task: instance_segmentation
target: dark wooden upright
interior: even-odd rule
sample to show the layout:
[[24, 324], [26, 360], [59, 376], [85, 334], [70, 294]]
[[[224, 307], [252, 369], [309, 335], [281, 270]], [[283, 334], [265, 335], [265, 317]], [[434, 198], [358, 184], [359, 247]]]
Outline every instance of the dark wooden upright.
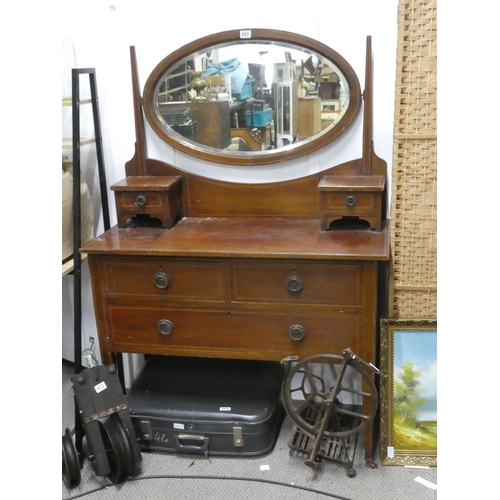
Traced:
[[359, 169], [354, 169], [348, 172], [340, 173], [338, 168], [333, 175], [325, 176], [318, 186], [321, 202], [321, 228], [328, 231], [333, 221], [348, 222], [368, 223], [369, 227], [379, 232], [386, 217], [386, 162], [382, 160], [375, 154], [373, 145], [372, 102], [372, 72], [371, 49], [371, 37], [367, 37], [366, 54], [365, 89], [363, 96], [364, 102], [363, 141], [363, 154]]

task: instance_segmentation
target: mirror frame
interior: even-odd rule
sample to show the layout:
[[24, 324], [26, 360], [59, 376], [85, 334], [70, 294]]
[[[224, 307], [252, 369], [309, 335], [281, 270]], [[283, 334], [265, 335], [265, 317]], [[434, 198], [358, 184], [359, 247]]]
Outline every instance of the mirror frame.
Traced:
[[[231, 30], [210, 35], [191, 42], [176, 50], [166, 57], [157, 65], [148, 78], [144, 88], [142, 101], [145, 116], [153, 131], [163, 140], [176, 149], [195, 157], [208, 161], [239, 166], [245, 166], [264, 165], [281, 162], [308, 154], [319, 149], [333, 141], [349, 127], [360, 110], [362, 94], [358, 78], [350, 64], [337, 52], [325, 45], [315, 40], [302, 35], [279, 30], [257, 29], [249, 30]], [[342, 73], [348, 83], [350, 95], [350, 102], [344, 115], [337, 124], [315, 139], [304, 141], [273, 150], [247, 152], [244, 154], [220, 150], [197, 143], [183, 140], [182, 136], [171, 134], [160, 119], [155, 100], [155, 91], [167, 70], [173, 67], [189, 55], [204, 52], [208, 48], [233, 41], [245, 41], [241, 36], [241, 31], [251, 31], [251, 40], [273, 41], [292, 44], [310, 50], [334, 63]]]

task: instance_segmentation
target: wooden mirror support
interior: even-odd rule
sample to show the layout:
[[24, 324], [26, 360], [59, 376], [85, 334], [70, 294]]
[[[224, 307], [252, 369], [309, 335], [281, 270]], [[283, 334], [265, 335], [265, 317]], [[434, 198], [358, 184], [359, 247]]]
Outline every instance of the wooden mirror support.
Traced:
[[361, 161], [361, 171], [348, 174], [333, 175], [329, 174], [323, 176], [319, 184], [321, 229], [326, 230], [336, 221], [348, 221], [354, 224], [364, 220], [372, 228], [380, 232], [385, 217], [386, 205], [386, 162], [381, 159], [374, 153], [372, 131], [373, 124], [372, 119], [372, 70], [371, 37], [367, 37], [364, 103], [363, 150], [363, 155]]
[[[341, 222], [356, 226], [361, 223], [380, 232], [385, 217], [386, 205], [386, 162], [374, 153], [372, 123], [372, 70], [371, 37], [367, 37], [363, 122], [363, 157], [330, 168], [322, 172], [285, 182], [257, 184], [244, 184], [218, 181], [182, 171], [172, 165], [148, 157], [146, 147], [143, 111], [141, 101], [135, 48], [131, 46], [131, 58], [136, 134], [135, 155], [126, 165], [126, 176], [182, 176], [182, 211], [184, 217], [253, 216], [273, 217], [278, 215], [318, 219], [322, 230], [328, 230], [332, 225]], [[140, 188], [140, 178], [134, 181], [135, 192]], [[123, 212], [125, 207], [117, 206], [117, 210]], [[144, 213], [143, 206], [137, 213]], [[132, 213], [129, 206], [126, 213]]]

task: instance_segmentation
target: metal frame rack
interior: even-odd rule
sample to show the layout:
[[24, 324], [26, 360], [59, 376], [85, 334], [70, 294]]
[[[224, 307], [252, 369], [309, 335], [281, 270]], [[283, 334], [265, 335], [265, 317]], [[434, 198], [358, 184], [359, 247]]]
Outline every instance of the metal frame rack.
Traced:
[[[82, 145], [91, 142], [95, 142], [96, 150], [104, 228], [107, 231], [110, 227], [110, 220], [104, 160], [103, 153], [98, 97], [95, 68], [72, 68], [72, 98], [71, 102], [72, 112], [73, 191], [72, 215], [73, 233], [73, 267], [70, 273], [74, 276], [73, 288], [74, 302], [73, 333], [74, 337], [74, 374], [82, 372], [82, 313], [81, 272], [82, 256], [78, 250], [81, 246], [81, 207], [80, 184], [81, 159], [80, 150]], [[91, 102], [92, 108], [94, 131], [94, 137], [92, 141], [86, 141], [81, 138], [80, 123], [80, 105]], [[91, 95], [90, 101], [80, 101], [80, 75], [88, 75]], [[81, 451], [81, 441], [83, 437], [81, 424], [78, 417], [78, 413], [75, 413], [75, 436], [78, 450]]]

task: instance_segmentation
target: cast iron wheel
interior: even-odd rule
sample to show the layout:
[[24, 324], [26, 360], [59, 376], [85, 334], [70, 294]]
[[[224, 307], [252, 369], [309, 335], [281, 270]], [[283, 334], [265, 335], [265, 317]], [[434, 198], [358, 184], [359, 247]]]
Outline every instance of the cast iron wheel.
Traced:
[[81, 478], [80, 465], [78, 457], [69, 429], [65, 429], [65, 434], [62, 438], [62, 477], [65, 484], [68, 489], [72, 489], [80, 484]]
[[[310, 357], [298, 362], [288, 373], [283, 386], [283, 404], [288, 414], [297, 427], [312, 438], [317, 438], [320, 431], [321, 417], [326, 413], [328, 405], [332, 405], [330, 423], [324, 430], [323, 435], [328, 438], [344, 438], [363, 430], [372, 422], [378, 407], [378, 393], [373, 379], [363, 367], [364, 363], [355, 356], [346, 364], [361, 374], [362, 382], [357, 389], [353, 387], [345, 381], [342, 366], [347, 357], [330, 354], [323, 354]], [[339, 399], [344, 394], [359, 400], [356, 405], [342, 404]], [[296, 375], [299, 380], [299, 386], [292, 390], [292, 380]], [[313, 372], [318, 366], [322, 367], [323, 378]], [[365, 412], [363, 404], [366, 400], [370, 401], [369, 410]], [[316, 419], [308, 418], [311, 414], [316, 414]]]
[[113, 484], [119, 483], [123, 481], [133, 474], [135, 469], [135, 463], [133, 450], [130, 436], [118, 413], [114, 413], [109, 416], [104, 423], [99, 422], [102, 436], [110, 469], [108, 477]]

